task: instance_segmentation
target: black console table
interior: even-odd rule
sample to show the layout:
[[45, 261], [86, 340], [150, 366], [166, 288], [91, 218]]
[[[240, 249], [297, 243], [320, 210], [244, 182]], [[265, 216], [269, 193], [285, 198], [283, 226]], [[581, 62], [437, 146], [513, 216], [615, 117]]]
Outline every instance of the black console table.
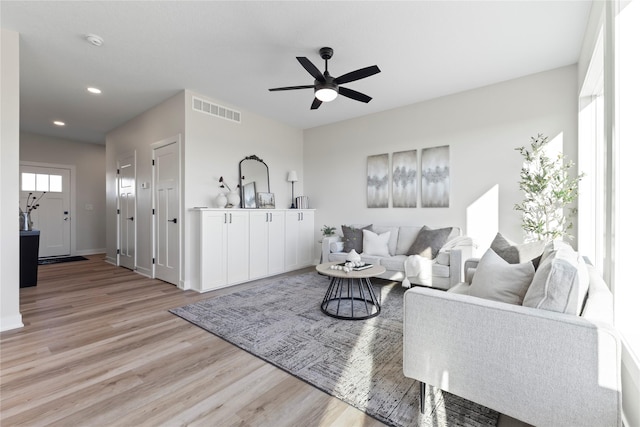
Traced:
[[40, 230], [31, 230], [29, 231], [20, 231], [20, 288], [26, 287], [37, 286], [38, 260]]

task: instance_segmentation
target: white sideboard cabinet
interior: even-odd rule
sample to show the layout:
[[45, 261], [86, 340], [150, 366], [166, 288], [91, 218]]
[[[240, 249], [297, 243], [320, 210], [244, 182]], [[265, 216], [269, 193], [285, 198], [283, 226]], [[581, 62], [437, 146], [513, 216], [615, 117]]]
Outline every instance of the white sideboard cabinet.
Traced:
[[200, 292], [204, 292], [309, 266], [313, 264], [314, 240], [314, 210], [254, 209], [196, 209], [200, 224], [199, 265], [199, 279], [193, 288]]

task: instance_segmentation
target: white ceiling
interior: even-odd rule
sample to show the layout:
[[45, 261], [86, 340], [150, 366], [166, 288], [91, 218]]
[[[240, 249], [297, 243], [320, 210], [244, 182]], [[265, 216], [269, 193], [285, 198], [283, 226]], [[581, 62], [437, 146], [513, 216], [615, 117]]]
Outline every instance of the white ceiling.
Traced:
[[[105, 133], [183, 89], [190, 89], [232, 107], [245, 109], [304, 130], [305, 129], [377, 112], [576, 63], [591, 8], [591, 0], [551, 1], [357, 1], [353, 2], [321, 1], [128, 1], [0, 1], [1, 28], [20, 32], [21, 130], [89, 142], [104, 143]], [[329, 62], [329, 70], [334, 77], [366, 66], [378, 65], [382, 73], [344, 85], [373, 97], [367, 105], [342, 96], [312, 112], [313, 89], [269, 93], [268, 88], [312, 84], [313, 80], [294, 57], [306, 56], [323, 71], [323, 62], [316, 51], [324, 45], [334, 48], [334, 57]], [[83, 38], [91, 32], [104, 38], [104, 45], [96, 48]], [[86, 86], [95, 86], [104, 90], [101, 96], [87, 94]], [[68, 124], [63, 129], [52, 125], [55, 118]]]

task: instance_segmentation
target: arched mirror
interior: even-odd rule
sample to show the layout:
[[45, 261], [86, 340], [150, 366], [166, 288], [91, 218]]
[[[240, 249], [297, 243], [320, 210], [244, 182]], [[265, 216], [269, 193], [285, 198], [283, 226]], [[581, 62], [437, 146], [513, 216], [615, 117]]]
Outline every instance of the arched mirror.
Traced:
[[241, 206], [244, 208], [258, 208], [258, 193], [270, 193], [269, 170], [266, 163], [255, 155], [251, 155], [244, 158], [239, 164], [239, 171], [241, 187]]

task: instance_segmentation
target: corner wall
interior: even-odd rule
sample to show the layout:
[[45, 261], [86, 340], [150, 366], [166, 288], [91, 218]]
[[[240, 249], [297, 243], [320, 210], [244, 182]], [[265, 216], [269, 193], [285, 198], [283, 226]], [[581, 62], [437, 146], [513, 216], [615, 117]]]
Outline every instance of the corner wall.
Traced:
[[0, 122], [2, 123], [0, 133], [0, 233], [1, 237], [0, 242], [0, 331], [23, 327], [19, 298], [19, 229], [17, 219], [19, 176], [18, 168], [19, 162], [19, 89], [20, 85], [19, 76], [19, 34], [15, 32], [1, 29], [0, 34]]
[[[316, 233], [319, 239], [321, 225], [325, 224], [339, 228], [342, 224], [361, 223], [428, 225], [432, 227], [459, 226], [464, 232], [481, 241], [479, 250], [488, 245], [498, 229], [516, 242], [523, 239], [519, 215], [512, 207], [524, 197], [517, 186], [523, 158], [514, 148], [529, 144], [531, 137], [543, 132], [551, 140], [559, 136], [562, 140], [564, 153], [571, 159], [577, 160], [577, 67], [573, 65], [437, 99], [308, 130], [304, 132], [305, 190], [316, 208]], [[450, 208], [367, 208], [366, 190], [367, 156], [432, 147], [450, 145], [451, 195]], [[494, 193], [497, 185], [497, 204]]]
[[[184, 278], [184, 285], [186, 289], [192, 288], [192, 283], [198, 279], [197, 265], [195, 259], [200, 239], [197, 233], [196, 214], [189, 209], [198, 206], [214, 207], [214, 199], [223, 190], [219, 188], [218, 178], [223, 176], [227, 184], [232, 188], [239, 184], [239, 162], [248, 156], [255, 155], [263, 160], [269, 166], [270, 188], [275, 197], [276, 207], [280, 209], [289, 207], [291, 203], [291, 183], [286, 181], [287, 171], [296, 170], [300, 181], [295, 183], [295, 195], [303, 194], [307, 179], [303, 169], [303, 131], [274, 121], [218, 100], [186, 90], [184, 109], [186, 116], [186, 126], [184, 168], [185, 245], [183, 254]], [[241, 124], [192, 110], [192, 96], [239, 111], [241, 115]]]
[[106, 139], [106, 236], [107, 258], [110, 262], [116, 263], [117, 235], [117, 217], [116, 213], [117, 197], [116, 171], [118, 159], [127, 153], [136, 152], [136, 189], [137, 207], [136, 234], [137, 238], [136, 257], [136, 270], [145, 275], [151, 275], [152, 269], [152, 199], [151, 188], [142, 188], [142, 184], [152, 182], [152, 144], [177, 135], [184, 135], [185, 126], [184, 109], [184, 92], [182, 91], [108, 133]]

